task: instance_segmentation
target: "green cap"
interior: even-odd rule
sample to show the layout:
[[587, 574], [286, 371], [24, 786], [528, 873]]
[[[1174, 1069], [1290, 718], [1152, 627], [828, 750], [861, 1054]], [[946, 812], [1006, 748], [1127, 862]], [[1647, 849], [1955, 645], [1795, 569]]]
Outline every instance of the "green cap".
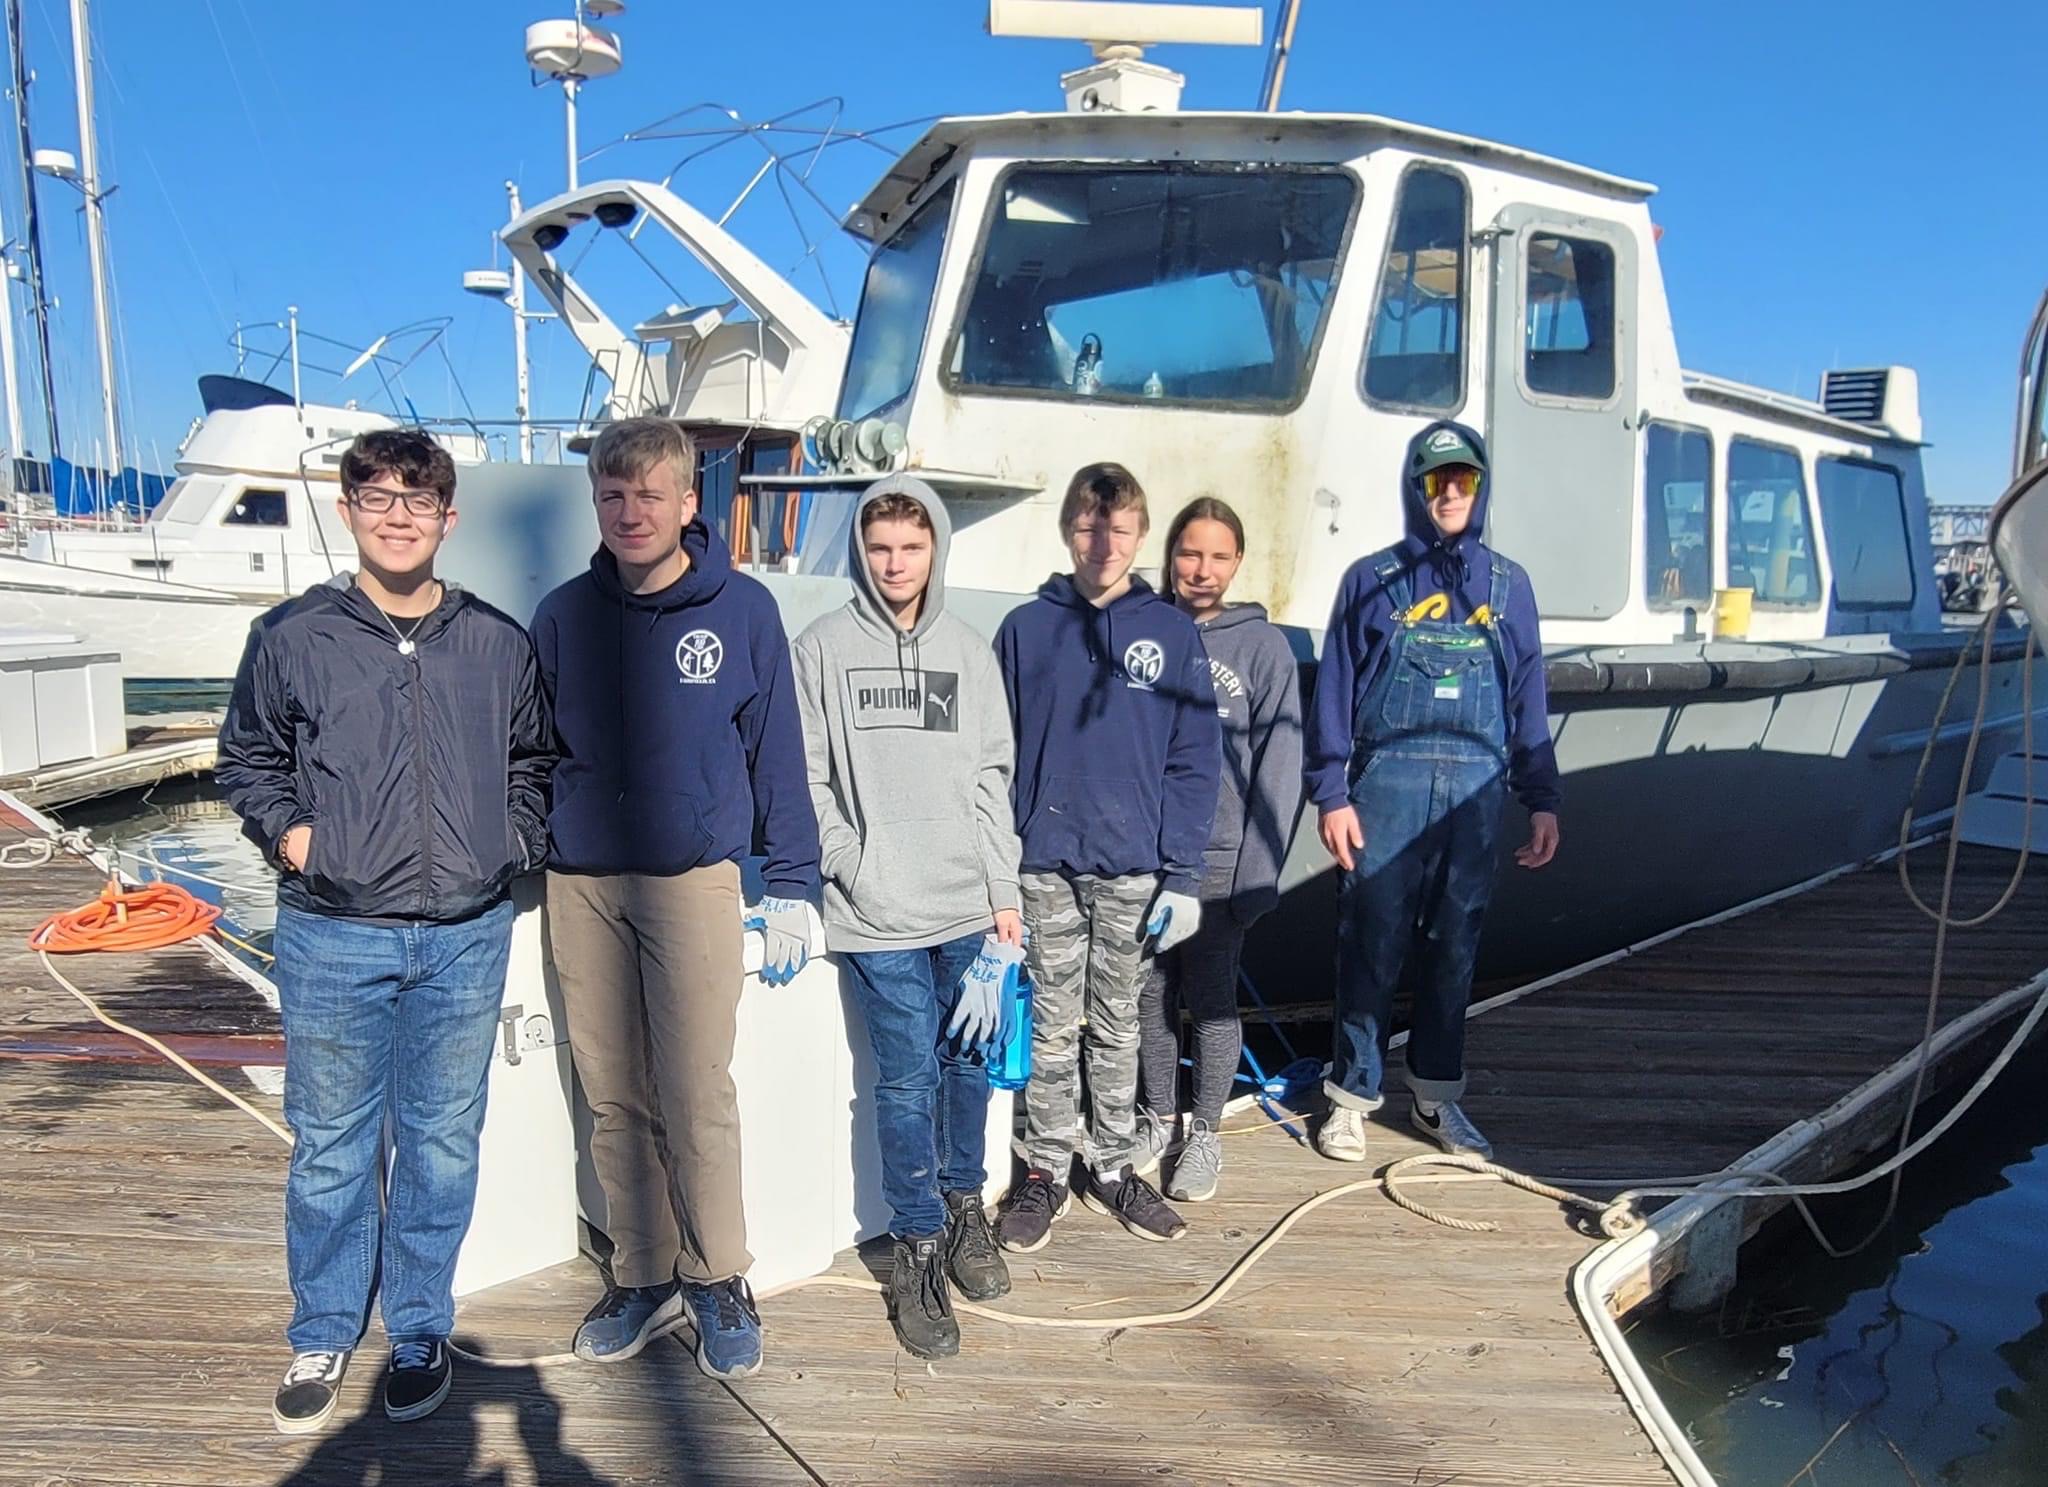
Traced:
[[1410, 460], [1410, 474], [1418, 478], [1428, 471], [1451, 465], [1462, 465], [1485, 470], [1485, 461], [1470, 441], [1454, 427], [1440, 427], [1433, 432], [1414, 451]]

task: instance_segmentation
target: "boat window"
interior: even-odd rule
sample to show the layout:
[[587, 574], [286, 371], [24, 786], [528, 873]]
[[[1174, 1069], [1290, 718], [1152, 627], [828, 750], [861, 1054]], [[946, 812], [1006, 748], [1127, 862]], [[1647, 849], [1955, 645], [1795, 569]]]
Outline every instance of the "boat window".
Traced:
[[1381, 279], [1365, 369], [1365, 393], [1373, 403], [1441, 411], [1456, 408], [1463, 399], [1463, 341], [1467, 246], [1467, 193], [1462, 178], [1448, 171], [1424, 167], [1411, 169], [1403, 179]]
[[209, 514], [220, 492], [221, 482], [212, 478], [187, 476], [175, 480], [166, 496], [151, 510], [150, 521], [159, 523], [172, 521], [194, 523], [202, 522]]
[[925, 340], [955, 191], [951, 181], [920, 206], [897, 233], [877, 248], [869, 264], [850, 347], [838, 410], [840, 417], [857, 420], [880, 413], [909, 396]]
[[1757, 604], [1810, 607], [1819, 601], [1818, 566], [1810, 532], [1807, 496], [1800, 457], [1795, 451], [1739, 438], [1731, 441], [1728, 457], [1728, 586], [1752, 588]]
[[1612, 396], [1615, 386], [1615, 254], [1606, 243], [1540, 232], [1528, 239], [1525, 305], [1525, 382], [1530, 392], [1599, 401]]
[[1647, 428], [1644, 466], [1645, 552], [1648, 603], [1654, 608], [1705, 607], [1712, 597], [1712, 525], [1713, 443], [1707, 432], [1653, 421]]
[[222, 525], [282, 528], [288, 525], [286, 493], [282, 490], [251, 488], [239, 492], [234, 504], [222, 518]]
[[950, 363], [950, 386], [1035, 396], [1257, 407], [1291, 407], [1303, 393], [1336, 274], [1355, 196], [1354, 179], [1339, 171], [1176, 165], [1018, 169], [1004, 177]]
[[1915, 581], [1900, 472], [1891, 467], [1841, 458], [1823, 458], [1817, 461], [1817, 488], [1830, 562], [1835, 604], [1844, 608], [1908, 608], [1915, 598]]

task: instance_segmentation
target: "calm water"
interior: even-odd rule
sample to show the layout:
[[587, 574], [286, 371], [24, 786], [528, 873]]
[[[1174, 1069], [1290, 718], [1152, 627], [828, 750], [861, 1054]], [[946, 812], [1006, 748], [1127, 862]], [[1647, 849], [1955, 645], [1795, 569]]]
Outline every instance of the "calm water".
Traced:
[[147, 793], [84, 803], [58, 813], [65, 825], [89, 828], [98, 844], [118, 849], [125, 869], [142, 880], [161, 877], [222, 908], [225, 929], [260, 949], [267, 950], [275, 922], [275, 874], [255, 846], [242, 835], [239, 822], [210, 781], [168, 781]]
[[[1818, 1452], [1811, 1480], [1818, 1484], [1968, 1484], [1972, 1487], [2035, 1487], [2048, 1482], [2048, 1103], [2041, 1100], [2048, 1050], [2036, 1047], [2016, 1061], [1980, 1104], [1909, 1170], [1899, 1212], [1887, 1232], [1861, 1255], [1840, 1262], [1827, 1259], [1794, 1218], [1774, 1247], [1745, 1256], [1741, 1286], [1717, 1316], [1655, 1318], [1630, 1334], [1636, 1354], [1724, 1487], [1785, 1487]], [[1819, 1216], [1838, 1247], [1867, 1233], [1883, 1207], [1881, 1184], [1874, 1199], [1839, 1200]]]

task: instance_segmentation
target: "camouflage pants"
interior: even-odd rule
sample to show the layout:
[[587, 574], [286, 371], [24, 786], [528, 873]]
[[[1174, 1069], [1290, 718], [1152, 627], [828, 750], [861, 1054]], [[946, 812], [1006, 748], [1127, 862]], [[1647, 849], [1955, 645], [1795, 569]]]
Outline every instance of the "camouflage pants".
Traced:
[[[1079, 1151], [1093, 1170], [1110, 1171], [1130, 1160], [1134, 1148], [1139, 1046], [1138, 996], [1144, 968], [1143, 919], [1159, 887], [1153, 874], [1112, 877], [1026, 872], [1020, 878], [1023, 915], [1031, 933], [1026, 958], [1033, 985], [1032, 1074], [1026, 1094], [1025, 1152], [1028, 1164], [1066, 1182], [1073, 1155]], [[1085, 1045], [1090, 1118], [1085, 1142], [1080, 1122], [1081, 1062]]]

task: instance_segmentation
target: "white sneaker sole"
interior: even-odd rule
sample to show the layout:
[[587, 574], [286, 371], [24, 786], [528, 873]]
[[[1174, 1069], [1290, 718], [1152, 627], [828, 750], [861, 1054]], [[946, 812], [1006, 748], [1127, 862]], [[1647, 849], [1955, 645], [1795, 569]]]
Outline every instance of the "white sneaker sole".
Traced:
[[1152, 1242], [1174, 1242], [1184, 1237], [1187, 1231], [1185, 1225], [1173, 1234], [1157, 1234], [1136, 1225], [1125, 1219], [1106, 1203], [1098, 1199], [1091, 1190], [1083, 1195], [1083, 1202], [1091, 1210], [1115, 1220], [1134, 1236]]
[[679, 1290], [652, 1313], [638, 1335], [625, 1347], [612, 1353], [600, 1354], [586, 1348], [579, 1339], [574, 1346], [575, 1356], [583, 1361], [606, 1365], [623, 1362], [634, 1358], [653, 1342], [677, 1329], [683, 1318], [683, 1300]]
[[1165, 1195], [1171, 1200], [1176, 1202], [1199, 1203], [1208, 1201], [1214, 1197], [1220, 1186], [1220, 1180], [1210, 1182], [1207, 1186], [1199, 1191], [1188, 1189], [1177, 1190], [1169, 1185]]
[[315, 1433], [324, 1427], [334, 1414], [339, 1402], [339, 1387], [337, 1387], [326, 1407], [316, 1415], [293, 1419], [282, 1416], [273, 1404], [272, 1418], [276, 1430], [283, 1435], [301, 1435]]
[[695, 1350], [695, 1358], [701, 1372], [715, 1380], [728, 1381], [749, 1377], [759, 1372], [763, 1360], [758, 1356], [751, 1362], [728, 1371], [720, 1371], [710, 1363], [701, 1340]]
[[1316, 1144], [1317, 1152], [1329, 1160], [1347, 1163], [1363, 1163], [1367, 1157], [1367, 1149], [1362, 1145], [1355, 1148], [1347, 1146], [1334, 1150], [1319, 1139]]
[[1474, 1157], [1490, 1163], [1494, 1160], [1493, 1149], [1489, 1146], [1481, 1148], [1458, 1144], [1445, 1138], [1440, 1131], [1425, 1124], [1411, 1113], [1410, 1124], [1419, 1134], [1436, 1144], [1447, 1154]]

